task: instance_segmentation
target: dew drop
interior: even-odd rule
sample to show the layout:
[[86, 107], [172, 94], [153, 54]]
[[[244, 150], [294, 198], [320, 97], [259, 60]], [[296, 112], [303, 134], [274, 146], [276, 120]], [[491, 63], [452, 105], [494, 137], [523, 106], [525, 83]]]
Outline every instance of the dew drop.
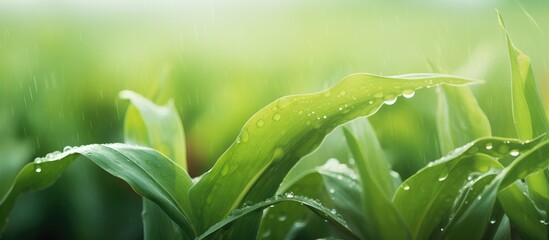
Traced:
[[443, 232], [444, 230], [444, 228], [440, 228], [440, 231]]
[[[263, 127], [265, 122], [264, 121], [263, 119], [259, 119], [256, 123], [256, 126], [259, 128]], [[303, 112], [301, 111], [300, 111], [301, 113]]]
[[520, 153], [518, 150], [514, 149], [510, 151], [510, 155], [515, 157], [519, 155]]
[[374, 103], [373, 99], [372, 101], [371, 99], [369, 102], [370, 105]]
[[287, 220], [287, 216], [286, 215], [282, 215], [278, 217], [278, 220], [282, 222], [286, 221]]
[[447, 179], [448, 175], [445, 175], [440, 177], [439, 176], [438, 181], [440, 181], [441, 182]]
[[286, 197], [289, 198], [293, 198], [294, 196], [293, 192], [288, 192], [287, 194], [286, 192]]
[[411, 98], [415, 95], [415, 91], [411, 89], [406, 89], [402, 91], [402, 93], [403, 97], [407, 98]]
[[73, 148], [70, 146], [65, 146], [63, 150], [63, 152], [69, 151]]
[[227, 174], [229, 170], [229, 166], [227, 165], [225, 165], [222, 169], [222, 173], [221, 171], [222, 176], [228, 175]]
[[408, 185], [403, 185], [403, 190], [407, 191], [410, 190], [410, 186]]
[[495, 224], [496, 222], [496, 220], [490, 220], [490, 224]]
[[43, 170], [39, 167], [36, 167], [35, 171], [38, 173], [39, 173]]
[[247, 130], [243, 130], [242, 134], [241, 132], [241, 137], [240, 137], [242, 142], [248, 142], [250, 137], [249, 138], [249, 134]]
[[509, 151], [509, 146], [505, 145], [501, 145], [501, 147], [500, 145], [497, 151], [502, 154], [507, 154]]
[[273, 153], [273, 157], [272, 158], [276, 160], [276, 159], [280, 159], [284, 154], [284, 150], [282, 148], [278, 147], [278, 149], [277, 147]]
[[272, 118], [274, 121], [277, 121], [281, 119], [281, 115], [279, 113], [275, 113]]
[[485, 147], [487, 150], [491, 150], [493, 147], [492, 143], [487, 143]]
[[267, 230], [266, 231], [262, 233], [262, 238], [268, 238], [271, 234], [271, 230], [269, 229]]
[[397, 101], [397, 97], [393, 95], [388, 95], [384, 97], [384, 103], [388, 105], [392, 105], [393, 104]]
[[289, 98], [282, 98], [278, 100], [277, 107], [279, 108], [283, 108], [289, 105], [291, 101]]

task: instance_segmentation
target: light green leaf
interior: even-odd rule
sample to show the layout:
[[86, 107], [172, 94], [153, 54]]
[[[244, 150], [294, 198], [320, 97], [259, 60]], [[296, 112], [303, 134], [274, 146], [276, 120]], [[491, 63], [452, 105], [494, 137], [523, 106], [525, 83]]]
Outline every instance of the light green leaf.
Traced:
[[[534, 147], [540, 140], [527, 143], [511, 139], [487, 138], [478, 140], [456, 150], [447, 156], [430, 164], [405, 181], [395, 195], [393, 202], [407, 224], [414, 239], [427, 239], [434, 231], [438, 231], [437, 227], [452, 206], [454, 200], [460, 195], [460, 191], [468, 182], [477, 176], [489, 173], [494, 169], [500, 169], [504, 167], [494, 159], [510, 156], [511, 151], [523, 151]], [[479, 225], [475, 220], [470, 222]]]
[[[329, 132], [339, 125], [358, 117], [370, 115], [376, 112], [385, 102], [391, 104], [404, 93], [410, 93], [420, 88], [444, 83], [457, 85], [470, 83], [473, 81], [448, 75], [426, 74], [404, 75], [392, 77], [385, 77], [368, 74], [354, 74], [344, 79], [334, 86], [324, 91], [318, 93], [283, 97], [259, 111], [246, 123], [237, 139], [221, 157], [210, 171], [203, 175], [199, 182], [191, 188], [192, 204], [196, 219], [199, 224], [196, 229], [201, 232], [228, 216], [231, 211], [247, 201], [256, 202], [273, 196], [282, 180], [289, 170], [300, 158], [314, 150]], [[259, 221], [251, 221], [246, 226], [249, 231], [256, 231]], [[221, 200], [224, 204], [213, 204]]]
[[[549, 126], [535, 77], [532, 68], [530, 58], [517, 48], [514, 45], [507, 30], [502, 17], [498, 11], [498, 18], [501, 26], [505, 32], [509, 54], [512, 72], [512, 98], [513, 106], [512, 110], [514, 122], [518, 138], [523, 139], [530, 139], [545, 134], [549, 132]], [[549, 169], [529, 176], [526, 179], [529, 194], [536, 206], [546, 212], [549, 212]], [[511, 218], [511, 222], [516, 222], [521, 220], [515, 220]]]
[[[0, 199], [0, 219], [5, 220], [15, 200], [20, 193], [39, 190], [52, 185], [71, 162], [77, 159], [89, 159], [100, 167], [114, 176], [123, 179], [140, 195], [155, 202], [187, 233], [195, 233], [191, 220], [186, 216], [190, 216], [189, 201], [187, 192], [192, 184], [191, 180], [184, 170], [160, 153], [152, 149], [138, 146], [122, 144], [106, 144], [102, 145], [90, 145], [73, 148], [63, 152], [55, 152], [26, 165], [19, 173], [9, 193]], [[194, 234], [185, 236], [189, 238], [194, 237]], [[177, 178], [178, 182], [174, 184], [173, 180]]]
[[197, 238], [198, 240], [203, 239], [207, 239], [213, 235], [213, 234], [232, 223], [237, 221], [247, 215], [259, 212], [271, 206], [284, 202], [291, 202], [295, 203], [294, 208], [299, 206], [299, 205], [308, 207], [312, 211], [323, 218], [330, 222], [335, 226], [343, 233], [345, 233], [347, 238], [352, 239], [360, 239], [350, 231], [344, 219], [334, 211], [331, 209], [327, 208], [321, 203], [310, 198], [296, 195], [289, 193], [284, 195], [278, 195], [274, 197], [258, 203], [238, 209], [234, 209], [229, 216], [211, 227]]
[[[503, 193], [500, 197], [497, 192], [506, 191], [505, 188], [516, 186], [515, 182], [520, 179], [549, 167], [549, 140], [535, 145], [533, 148], [526, 148], [516, 160], [493, 179], [491, 183], [476, 197], [477, 201], [472, 201], [463, 213], [456, 217], [455, 223], [454, 227], [450, 228], [452, 231], [448, 233], [448, 239], [480, 239], [483, 235], [486, 228], [486, 224], [488, 221], [497, 198], [506, 198], [510, 194], [517, 194], [515, 193]], [[547, 239], [547, 236], [549, 228], [547, 224], [547, 215], [537, 218], [530, 215], [517, 220], [520, 221], [528, 221], [537, 222], [537, 224], [528, 224], [514, 225], [518, 227], [527, 225], [530, 229], [521, 229], [520, 232], [528, 234], [523, 237], [534, 239]], [[511, 208], [506, 208], [502, 205], [509, 217], [516, 215], [520, 212], [527, 215], [529, 211], [523, 211], [523, 209]], [[504, 204], [507, 200], [500, 200]], [[519, 211], [517, 212], [508, 212], [510, 211]], [[514, 219], [510, 219], [512, 223]]]
[[466, 144], [478, 138], [491, 136], [491, 128], [488, 119], [478, 104], [470, 89], [466, 86], [453, 88], [442, 86], [438, 92], [438, 100], [437, 121], [438, 137], [442, 155], [446, 154], [458, 147]]
[[[358, 140], [348, 129], [344, 128], [344, 133], [347, 139], [347, 143], [356, 162], [362, 187], [361, 208], [365, 227], [362, 229], [364, 237], [370, 239], [411, 239], [410, 233], [405, 223], [391, 202], [392, 192], [387, 191], [391, 189], [392, 181], [388, 164], [380, 152], [373, 147], [365, 147], [372, 144], [367, 140], [375, 139], [375, 135], [364, 137]], [[363, 124], [361, 125], [354, 125], [354, 132], [362, 135], [368, 133], [357, 128], [364, 127], [369, 128], [371, 135], [373, 131], [369, 125]]]
[[[290, 192], [296, 195], [306, 196], [317, 200], [321, 202], [328, 208], [332, 208], [345, 219], [349, 226], [349, 229], [362, 239], [365, 239], [360, 233], [364, 227], [363, 218], [361, 215], [361, 199], [362, 191], [356, 173], [346, 165], [341, 163], [337, 159], [331, 158], [323, 165], [304, 172], [290, 183], [287, 184], [288, 188], [279, 190], [279, 193], [286, 193]], [[295, 206], [288, 204], [280, 204], [268, 210], [264, 216], [262, 222], [259, 236], [269, 239], [291, 239], [296, 230], [296, 225], [301, 228], [310, 228], [318, 236], [327, 235], [326, 228], [320, 229], [309, 226], [310, 214], [302, 209], [292, 208]], [[287, 216], [287, 220], [283, 221], [279, 221], [278, 216], [282, 215]]]
[[[125, 118], [124, 130], [125, 142], [154, 148], [176, 162], [181, 167], [186, 170], [186, 163], [184, 133], [179, 116], [171, 100], [166, 106], [159, 106], [134, 92], [128, 91], [122, 91], [119, 95], [123, 98], [131, 100], [132, 103], [128, 108]], [[142, 215], [143, 219], [144, 235], [144, 239], [182, 239], [181, 228], [153, 202], [144, 198], [143, 201], [143, 211]], [[193, 235], [193, 233], [187, 233], [187, 235]], [[173, 179], [174, 184], [178, 181]]]

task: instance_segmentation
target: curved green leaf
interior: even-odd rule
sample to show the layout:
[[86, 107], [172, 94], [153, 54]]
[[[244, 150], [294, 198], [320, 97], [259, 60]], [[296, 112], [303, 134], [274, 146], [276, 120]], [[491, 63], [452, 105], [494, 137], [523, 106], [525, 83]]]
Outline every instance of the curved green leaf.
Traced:
[[[161, 152], [181, 167], [186, 170], [185, 142], [183, 128], [178, 114], [171, 100], [164, 106], [157, 105], [138, 94], [130, 91], [123, 91], [119, 94], [121, 98], [128, 99], [132, 102], [128, 108], [125, 118], [124, 131], [125, 142], [127, 143], [151, 147]], [[144, 236], [145, 239], [182, 239], [181, 228], [153, 202], [144, 198], [142, 216], [143, 220]], [[186, 235], [191, 237], [194, 233], [190, 232]], [[178, 182], [174, 178], [173, 182]]]
[[[339, 162], [337, 159], [331, 158], [323, 165], [304, 172], [292, 182], [288, 183], [287, 188], [279, 190], [279, 192], [290, 192], [296, 195], [306, 196], [310, 198], [316, 199], [324, 204], [327, 208], [332, 208], [344, 218], [349, 225], [349, 229], [362, 239], [365, 239], [360, 233], [364, 227], [361, 206], [361, 199], [362, 191], [356, 173], [346, 165]], [[293, 235], [296, 227], [305, 228], [312, 228], [311, 230], [320, 235], [325, 233], [317, 228], [309, 227], [310, 219], [308, 212], [293, 208], [293, 204], [281, 204], [269, 209], [263, 218], [259, 236], [270, 239], [287, 239]], [[278, 216], [287, 216], [287, 221], [279, 221]], [[276, 231], [271, 231], [271, 229], [276, 229]]]
[[[406, 75], [391, 77], [385, 77], [368, 74], [354, 74], [344, 79], [334, 86], [324, 91], [317, 93], [284, 97], [265, 107], [248, 120], [237, 139], [221, 157], [210, 171], [203, 175], [196, 185], [191, 188], [192, 204], [196, 219], [199, 224], [197, 228], [200, 233], [224, 218], [234, 209], [247, 201], [255, 202], [272, 196], [276, 191], [278, 186], [291, 167], [302, 157], [316, 148], [327, 134], [337, 126], [358, 117], [370, 115], [377, 111], [385, 102], [392, 105], [398, 96], [410, 93], [420, 88], [444, 83], [449, 84], [469, 84], [471, 80], [446, 75], [426, 74]], [[246, 225], [246, 229], [257, 229], [257, 221], [252, 221]], [[224, 204], [212, 204], [222, 200]]]
[[[512, 100], [513, 106], [512, 110], [514, 122], [518, 138], [523, 139], [530, 139], [545, 134], [549, 132], [549, 125], [543, 104], [530, 62], [530, 58], [517, 48], [513, 44], [502, 17], [498, 11], [498, 18], [501, 26], [505, 32], [512, 72]], [[549, 168], [544, 171], [530, 175], [526, 179], [530, 196], [538, 208], [545, 212], [549, 212]], [[511, 222], [521, 221], [510, 218]]]
[[[185, 171], [178, 166], [171, 160], [153, 149], [131, 145], [121, 144], [106, 144], [102, 145], [90, 145], [73, 148], [63, 152], [52, 153], [25, 166], [18, 175], [9, 193], [0, 200], [0, 219], [4, 220], [18, 195], [25, 192], [39, 190], [52, 185], [71, 162], [80, 158], [89, 159], [109, 173], [125, 181], [140, 195], [155, 202], [187, 233], [194, 233], [193, 225], [189, 218], [189, 201], [187, 191], [192, 186], [192, 181]], [[177, 178], [178, 182], [172, 180]], [[185, 236], [189, 238], [193, 236]]]
[[[537, 144], [532, 148], [525, 149], [516, 160], [499, 174], [492, 181], [476, 198], [479, 201], [473, 201], [461, 215], [457, 217], [455, 225], [448, 234], [448, 239], [480, 239], [485, 232], [486, 224], [477, 224], [488, 222], [497, 197], [498, 198], [507, 198], [509, 193], [505, 193], [498, 197], [498, 192], [503, 191], [507, 191], [506, 188], [516, 186], [513, 183], [520, 179], [549, 167], [549, 141], [545, 141]], [[521, 229], [521, 232], [527, 234], [526, 238], [539, 239], [547, 239], [548, 235], [547, 215], [536, 218], [531, 218], [530, 216], [517, 219], [519, 221], [531, 221], [538, 224], [523, 224], [514, 226], [523, 226], [527, 225], [529, 229]], [[519, 212], [507, 213], [509, 217], [516, 215], [529, 213], [526, 209], [510, 208], [506, 208], [502, 205], [505, 211], [517, 211]], [[505, 199], [499, 201], [505, 203]], [[510, 219], [512, 223], [514, 219]]]
[[[391, 189], [392, 181], [390, 174], [390, 169], [386, 160], [377, 156], [372, 151], [366, 152], [364, 145], [369, 143], [363, 139], [360, 142], [348, 129], [343, 128], [351, 152], [356, 161], [362, 187], [361, 208], [365, 227], [362, 228], [364, 238], [372, 239], [411, 239], [410, 233], [401, 216], [391, 202], [392, 192], [388, 192], [384, 189]], [[361, 132], [359, 129], [354, 132]], [[356, 128], [361, 126], [353, 126]]]
[[492, 169], [503, 169], [502, 165], [494, 159], [515, 155], [515, 151], [524, 151], [535, 146], [540, 141], [525, 142], [511, 139], [493, 138], [484, 138], [476, 141], [458, 149], [449, 155], [430, 164], [405, 181], [395, 195], [393, 202], [407, 224], [414, 239], [425, 239], [429, 237], [441, 221], [453, 204], [454, 199], [458, 197], [463, 186], [474, 177], [488, 172]]
[[245, 216], [260, 211], [277, 204], [284, 202], [293, 202], [303, 206], [307, 207], [312, 211], [326, 220], [329, 221], [341, 231], [346, 234], [349, 238], [356, 239], [360, 239], [351, 231], [350, 231], [344, 219], [332, 209], [327, 208], [321, 203], [313, 199], [301, 196], [295, 195], [292, 193], [288, 193], [284, 195], [278, 195], [274, 197], [258, 203], [238, 209], [234, 209], [228, 217], [215, 224], [197, 238], [198, 239], [204, 239], [208, 238], [215, 233], [223, 228]]

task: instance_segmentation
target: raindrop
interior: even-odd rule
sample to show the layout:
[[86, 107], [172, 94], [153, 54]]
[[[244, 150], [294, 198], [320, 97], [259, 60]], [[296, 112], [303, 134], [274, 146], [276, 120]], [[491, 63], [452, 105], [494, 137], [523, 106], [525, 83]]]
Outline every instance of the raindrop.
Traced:
[[281, 115], [279, 113], [275, 113], [272, 118], [274, 121], [277, 121], [281, 119]]
[[278, 105], [277, 103], [278, 108], [283, 108], [290, 104], [290, 102], [291, 102], [289, 98], [282, 98], [278, 100]]
[[43, 170], [39, 167], [36, 167], [35, 171], [38, 173], [39, 173]]
[[487, 143], [485, 148], [488, 150], [491, 150], [493, 147], [492, 143]]
[[271, 234], [271, 230], [270, 229], [266, 230], [264, 233], [263, 231], [262, 238], [268, 238]]
[[446, 174], [438, 178], [438, 181], [442, 182], [443, 181], [447, 179], [448, 175]]
[[403, 190], [407, 191], [411, 188], [410, 187], [409, 185], [403, 185]]
[[374, 103], [373, 99], [372, 101], [371, 99], [369, 102], [370, 105]]
[[288, 192], [287, 194], [286, 192], [286, 197], [289, 198], [293, 198], [294, 196], [293, 192]]
[[70, 146], [66, 146], [65, 148], [64, 146], [63, 152], [66, 152], [71, 150], [73, 148]]
[[241, 138], [242, 142], [246, 142], [249, 141], [249, 134], [247, 130], [245, 129], [241, 134]]
[[440, 231], [443, 232], [444, 230], [444, 228], [440, 228]]
[[287, 217], [286, 215], [282, 215], [278, 217], [278, 220], [282, 222], [286, 221]]
[[402, 95], [406, 98], [412, 98], [414, 96], [415, 92], [414, 90], [410, 89], [406, 89], [402, 91]]
[[501, 145], [500, 147], [499, 145], [498, 152], [502, 154], [507, 154], [509, 151], [509, 146], [505, 145]]
[[278, 147], [278, 149], [277, 147], [273, 153], [273, 157], [272, 158], [276, 160], [277, 159], [281, 158], [284, 154], [284, 150], [282, 148]]
[[[256, 125], [258, 128], [262, 128], [260, 127], [264, 126], [264, 120], [263, 119], [259, 119], [256, 123]], [[303, 112], [301, 111], [300, 111], [301, 113]]]
[[227, 174], [229, 170], [229, 166], [227, 165], [225, 165], [222, 169], [222, 173], [221, 171], [222, 176], [228, 175]]
[[393, 95], [389, 95], [384, 98], [384, 103], [388, 105], [392, 105], [393, 104], [397, 101], [397, 97]]
[[519, 155], [520, 153], [518, 150], [514, 149], [510, 151], [510, 155], [515, 157]]
[[332, 209], [330, 212], [335, 215], [337, 213], [336, 209]]
[[496, 222], [496, 220], [490, 220], [490, 224], [495, 224]]

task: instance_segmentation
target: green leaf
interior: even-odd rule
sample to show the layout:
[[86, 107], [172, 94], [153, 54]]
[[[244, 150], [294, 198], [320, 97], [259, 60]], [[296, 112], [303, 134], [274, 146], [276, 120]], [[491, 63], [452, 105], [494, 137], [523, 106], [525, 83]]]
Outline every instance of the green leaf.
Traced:
[[328, 221], [335, 226], [337, 226], [339, 230], [346, 234], [347, 237], [351, 239], [360, 239], [350, 231], [344, 219], [333, 210], [325, 207], [323, 204], [310, 198], [296, 195], [289, 193], [284, 195], [278, 195], [274, 197], [258, 203], [238, 209], [234, 209], [229, 216], [211, 227], [196, 239], [206, 239], [223, 228], [247, 215], [259, 212], [271, 206], [284, 202], [295, 202], [294, 208], [299, 206], [299, 205], [308, 207], [312, 211]]
[[[473, 81], [448, 75], [426, 74], [406, 75], [387, 77], [368, 74], [354, 74], [344, 79], [334, 86], [324, 91], [317, 93], [283, 97], [259, 111], [243, 127], [237, 139], [219, 159], [211, 170], [203, 175], [201, 179], [191, 188], [192, 204], [196, 219], [199, 224], [196, 229], [201, 232], [228, 216], [231, 211], [247, 201], [256, 202], [273, 196], [282, 180], [289, 170], [300, 158], [314, 150], [329, 132], [339, 125], [358, 117], [370, 115], [376, 112], [385, 102], [391, 104], [404, 93], [408, 94], [420, 88], [444, 83], [449, 84], [465, 84]], [[246, 227], [249, 231], [256, 231], [259, 221], [251, 221]], [[214, 204], [215, 201], [223, 201], [223, 204]]]
[[[535, 77], [532, 68], [530, 58], [517, 48], [514, 45], [507, 30], [502, 17], [498, 11], [498, 18], [501, 26], [505, 32], [509, 54], [512, 72], [512, 98], [513, 106], [512, 110], [514, 122], [518, 138], [523, 139], [530, 139], [545, 134], [549, 132], [549, 126]], [[526, 179], [529, 194], [537, 207], [546, 212], [549, 212], [549, 169], [529, 176]], [[518, 221], [511, 218], [511, 222]]]
[[[186, 170], [186, 163], [184, 134], [180, 118], [171, 99], [166, 106], [159, 106], [134, 92], [128, 91], [122, 91], [119, 95], [123, 98], [131, 100], [132, 104], [128, 108], [125, 118], [124, 130], [125, 142], [128, 143], [151, 147], [161, 152], [169, 158], [175, 161], [181, 167]], [[142, 215], [143, 219], [144, 235], [144, 239], [182, 239], [181, 228], [153, 202], [143, 198], [143, 211]], [[193, 236], [192, 231], [186, 235]], [[174, 178], [173, 183], [178, 182]]]
[[[540, 141], [524, 142], [518, 140], [497, 138], [484, 138], [471, 143], [456, 150], [447, 156], [430, 164], [405, 181], [395, 195], [393, 202], [407, 224], [414, 239], [427, 239], [434, 231], [438, 231], [437, 227], [452, 206], [454, 200], [459, 196], [462, 189], [468, 182], [476, 177], [490, 172], [490, 170], [503, 168], [503, 166], [494, 159], [508, 157], [516, 151], [524, 151], [535, 146]], [[469, 222], [474, 224], [476, 221]], [[491, 208], [487, 211], [491, 212]]]
[[[480, 239], [483, 235], [488, 221], [497, 198], [506, 198], [510, 194], [518, 194], [515, 192], [508, 193], [502, 192], [502, 196], [498, 196], [498, 192], [503, 191], [508, 191], [504, 188], [516, 186], [515, 182], [520, 179], [549, 167], [549, 140], [538, 144], [535, 144], [533, 148], [527, 148], [522, 151], [521, 155], [492, 180], [492, 182], [476, 197], [477, 201], [472, 201], [461, 216], [456, 216], [455, 225], [448, 234], [448, 239]], [[527, 224], [530, 229], [521, 229], [520, 232], [528, 234], [524, 238], [533, 239], [547, 239], [547, 235], [549, 228], [547, 225], [547, 215], [538, 218], [524, 215], [524, 217], [516, 221], [530, 221], [537, 222], [537, 224]], [[528, 210], [522, 208], [506, 208], [502, 205], [509, 217], [521, 214], [528, 214]], [[500, 199], [500, 202], [504, 203], [508, 200]], [[514, 225], [520, 227], [526, 224]], [[512, 223], [514, 219], [510, 219]]]
[[[25, 192], [40, 190], [53, 184], [72, 161], [82, 158], [91, 160], [100, 167], [114, 176], [123, 179], [140, 195], [155, 202], [187, 233], [195, 233], [191, 220], [187, 217], [191, 215], [187, 191], [192, 186], [192, 181], [185, 171], [178, 166], [174, 162], [155, 150], [148, 148], [123, 144], [106, 144], [102, 145], [90, 145], [73, 148], [63, 152], [55, 152], [26, 165], [19, 173], [9, 193], [0, 199], [0, 219], [4, 220], [18, 195]], [[185, 236], [189, 238], [194, 237], [194, 234]], [[178, 182], [174, 183], [173, 179], [177, 178]]]
[[133, 106], [129, 105], [126, 115], [124, 125], [124, 137], [126, 143], [152, 147], [176, 162], [182, 169], [187, 169], [185, 141], [183, 126], [176, 109], [171, 99], [166, 106], [159, 106], [138, 94], [128, 90], [120, 92], [120, 97], [124, 99], [128, 99], [132, 102]]
[[[360, 233], [364, 227], [363, 218], [361, 215], [361, 200], [362, 190], [358, 182], [358, 178], [355, 172], [345, 164], [340, 163], [337, 159], [331, 158], [323, 165], [304, 172], [290, 183], [288, 183], [287, 188], [279, 190], [279, 193], [291, 193], [295, 195], [307, 196], [321, 202], [328, 208], [332, 208], [345, 219], [349, 226], [349, 229], [362, 239], [365, 238]], [[280, 204], [268, 210], [264, 216], [262, 222], [259, 236], [268, 236], [269, 239], [291, 239], [295, 233], [296, 227], [305, 228], [309, 228], [318, 235], [326, 234], [323, 229], [313, 228], [315, 226], [309, 226], [311, 216], [304, 209], [294, 208], [293, 204]], [[278, 216], [287, 216], [287, 220], [283, 221], [279, 221]], [[271, 230], [276, 228], [276, 232]]]
[[[369, 139], [375, 139], [375, 135], [370, 135], [365, 138], [357, 139], [348, 129], [343, 128], [351, 152], [356, 162], [363, 190], [361, 205], [364, 223], [367, 227], [362, 228], [364, 237], [370, 239], [411, 239], [410, 233], [405, 223], [391, 202], [392, 192], [387, 192], [391, 190], [392, 180], [390, 174], [390, 169], [386, 160], [381, 156], [380, 151], [371, 146], [366, 148], [370, 143]], [[356, 128], [365, 127], [369, 129], [369, 135], [374, 133], [369, 125], [363, 124], [361, 125], [354, 125], [355, 133], [368, 134], [368, 132], [363, 130], [356, 130]]]
[[480, 107], [471, 91], [468, 87], [459, 87], [451, 88], [443, 86], [438, 90], [438, 102], [437, 119], [438, 138], [442, 155], [446, 154], [458, 147], [466, 144], [478, 138], [491, 136], [491, 128], [488, 119]]

